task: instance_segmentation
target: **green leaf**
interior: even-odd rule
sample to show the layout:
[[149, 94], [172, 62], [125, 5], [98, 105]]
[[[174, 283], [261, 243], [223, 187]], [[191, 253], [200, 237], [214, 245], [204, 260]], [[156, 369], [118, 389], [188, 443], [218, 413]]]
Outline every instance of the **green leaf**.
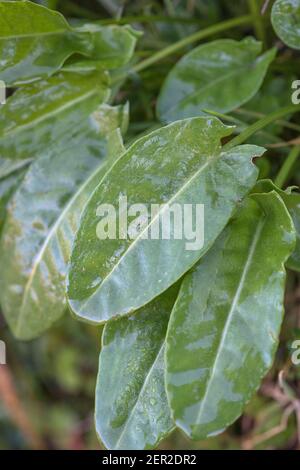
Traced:
[[70, 132], [92, 113], [99, 104], [107, 100], [109, 96], [108, 82], [106, 74], [97, 72], [77, 74], [64, 72], [48, 79], [43, 80], [17, 90], [0, 109], [0, 147], [1, 151], [0, 164], [0, 178], [14, 171], [25, 163], [43, 153], [53, 146], [59, 140], [63, 149], [63, 144], [69, 142]]
[[0, 157], [0, 178], [1, 180], [6, 179], [12, 175], [19, 171], [24, 170], [29, 166], [32, 161], [32, 159], [30, 158], [22, 160], [5, 159]]
[[[222, 230], [231, 216], [238, 202], [254, 185], [257, 175], [257, 169], [251, 162], [252, 157], [263, 153], [263, 148], [252, 146], [240, 146], [228, 152], [221, 152], [220, 139], [232, 131], [216, 118], [199, 117], [173, 123], [137, 140], [115, 164], [94, 192], [85, 209], [73, 249], [68, 279], [68, 292], [69, 306], [77, 316], [95, 323], [102, 323], [116, 316], [128, 314], [145, 305], [179, 279], [208, 249]], [[156, 227], [162, 233], [167, 207], [174, 207], [175, 203], [183, 210], [185, 204], [205, 204], [205, 238], [203, 246], [187, 249], [187, 237], [165, 239], [150, 237]], [[119, 223], [126, 218], [126, 207], [119, 207], [120, 195], [127, 198], [127, 207], [142, 203], [149, 215], [153, 204], [160, 204], [154, 218], [140, 213], [141, 219], [139, 234], [130, 237], [130, 220], [127, 229]], [[100, 204], [111, 204], [115, 210], [117, 232], [114, 238], [100, 239], [97, 235], [97, 229], [101, 216], [96, 214]], [[114, 214], [110, 214], [112, 223], [114, 223]], [[171, 234], [176, 229], [171, 225]]]
[[108, 449], [150, 449], [157, 446], [161, 439], [173, 430], [174, 425], [171, 419], [165, 390], [164, 375], [165, 366], [164, 361], [165, 338], [168, 321], [178, 291], [178, 287], [173, 287], [129, 318], [122, 318], [115, 321], [108, 322], [103, 331], [102, 345], [96, 391], [96, 428], [100, 439]]
[[0, 180], [0, 233], [1, 233], [5, 218], [6, 214], [7, 205], [12, 195], [22, 180], [25, 173], [25, 169], [20, 169], [11, 174], [7, 177]]
[[260, 88], [269, 65], [275, 56], [277, 50], [273, 49], [259, 56], [263, 45], [251, 38], [247, 38], [239, 42], [229, 39], [217, 40], [197, 47], [183, 57], [170, 72], [165, 81], [159, 96], [157, 106], [157, 113], [160, 120], [170, 122], [179, 119], [201, 115], [205, 109], [223, 113], [230, 112], [251, 99]]
[[[68, 134], [69, 144], [58, 142], [56, 146], [44, 154], [31, 165], [22, 183], [11, 200], [0, 246], [1, 265], [5, 266], [5, 270], [1, 270], [0, 281], [1, 306], [5, 317], [15, 336], [21, 339], [30, 339], [37, 336], [51, 326], [65, 311], [65, 275], [74, 236], [79, 224], [81, 212], [89, 196], [106, 170], [104, 157], [107, 153], [109, 132], [120, 126], [127, 111], [120, 107], [113, 108], [103, 104], [91, 117], [82, 122], [79, 128], [75, 128]], [[106, 161], [110, 164], [112, 157]]]
[[244, 406], [258, 387], [262, 378], [270, 368], [276, 348], [282, 319], [285, 278], [284, 263], [294, 247], [295, 237], [293, 223], [279, 195], [273, 191], [266, 194], [256, 194], [246, 200], [229, 225], [209, 252], [185, 278], [171, 316], [167, 336], [166, 358], [167, 364], [167, 393], [175, 422], [186, 434], [194, 439], [202, 439], [220, 433], [240, 415]]
[[273, 6], [271, 15], [271, 19], [273, 27], [276, 33], [281, 40], [287, 45], [292, 48], [300, 49], [300, 0], [276, 0]]
[[293, 221], [296, 232], [296, 244], [294, 250], [291, 255], [286, 262], [286, 266], [290, 269], [300, 272], [300, 194], [292, 191], [293, 188], [288, 188], [284, 191], [279, 188], [270, 180], [259, 180], [253, 190], [253, 192], [268, 192], [274, 190], [279, 194], [281, 198], [284, 202], [287, 209]]
[[9, 85], [14, 85], [49, 76], [58, 70], [69, 56], [75, 53], [79, 53], [97, 60], [101, 60], [104, 68], [109, 69], [123, 66], [129, 61], [133, 53], [137, 37], [137, 33], [127, 26], [122, 27], [116, 26], [101, 26], [93, 24], [87, 24], [78, 28], [72, 28], [60, 13], [28, 1], [0, 1], [0, 77]]

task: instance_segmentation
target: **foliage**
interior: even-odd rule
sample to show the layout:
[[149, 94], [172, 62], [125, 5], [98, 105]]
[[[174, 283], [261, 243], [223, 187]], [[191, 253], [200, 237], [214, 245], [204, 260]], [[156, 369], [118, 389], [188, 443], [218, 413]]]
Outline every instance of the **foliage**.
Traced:
[[[257, 0], [241, 3], [233, 14], [231, 1], [222, 0], [209, 2], [147, 2], [124, 6], [116, 0], [111, 2], [9, 1], [0, 1], [0, 77], [9, 88], [6, 104], [0, 105], [0, 301], [3, 318], [3, 338], [15, 351], [7, 367], [25, 382], [18, 393], [39, 394], [42, 402], [53, 404], [42, 408], [42, 421], [32, 399], [27, 403], [35, 422], [30, 422], [9, 379], [1, 384], [0, 446], [25, 447], [6, 423], [2, 430], [1, 412], [8, 413], [32, 448], [46, 447], [47, 436], [53, 447], [95, 447], [95, 433], [91, 429], [91, 406], [98, 369], [95, 397], [96, 431], [101, 443], [108, 449], [150, 449], [158, 446], [239, 448], [259, 447], [262, 441], [281, 448], [296, 434], [296, 423], [290, 419], [272, 436], [263, 426], [277, 427], [283, 405], [298, 413], [297, 389], [300, 375], [290, 364], [291, 341], [298, 336], [291, 302], [284, 307], [284, 291], [293, 297], [300, 267], [300, 193], [288, 183], [299, 185], [299, 127], [294, 116], [300, 109], [300, 104], [291, 104], [292, 82], [297, 77], [300, 43], [300, 0], [275, 0], [271, 6]], [[203, 246], [188, 250], [185, 239], [149, 239], [144, 235], [154, 229], [162, 231], [164, 213], [172, 204], [185, 205], [205, 204], [205, 233]], [[98, 236], [99, 204], [116, 206], [125, 194], [127, 206], [156, 205], [158, 209], [151, 221], [137, 208], [140, 217], [132, 237], [127, 226], [122, 236], [102, 241]], [[278, 370], [285, 368], [287, 379], [281, 377], [275, 409], [265, 398], [271, 396]], [[244, 440], [243, 430], [231, 431], [243, 426], [247, 416], [256, 421]], [[177, 428], [190, 440], [173, 435], [179, 442], [164, 441]], [[5, 396], [15, 394], [16, 412], [8, 406]], [[116, 213], [118, 226], [122, 225], [122, 210]], [[267, 417], [263, 423], [258, 417], [264, 412]], [[265, 376], [260, 395], [256, 394]]]

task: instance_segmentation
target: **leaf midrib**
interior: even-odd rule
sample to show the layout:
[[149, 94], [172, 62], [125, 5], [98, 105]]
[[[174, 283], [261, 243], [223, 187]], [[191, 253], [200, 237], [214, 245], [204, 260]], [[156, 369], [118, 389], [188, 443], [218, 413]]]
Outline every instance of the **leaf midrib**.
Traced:
[[58, 29], [54, 31], [42, 32], [30, 33], [26, 33], [7, 36], [0, 36], [0, 43], [1, 41], [5, 42], [7, 40], [17, 39], [38, 38], [45, 36], [50, 36], [59, 35], [67, 33], [78, 32], [76, 31], [66, 27], [66, 29]]
[[128, 415], [126, 422], [118, 439], [115, 445], [115, 450], [117, 450], [127, 430], [129, 421], [130, 421], [133, 416], [136, 409], [139, 403], [139, 401], [151, 377], [152, 373], [154, 370], [156, 365], [165, 345], [165, 341], [164, 339], [158, 351], [152, 364], [147, 373], [142, 386], [138, 394], [136, 401], [129, 414]]

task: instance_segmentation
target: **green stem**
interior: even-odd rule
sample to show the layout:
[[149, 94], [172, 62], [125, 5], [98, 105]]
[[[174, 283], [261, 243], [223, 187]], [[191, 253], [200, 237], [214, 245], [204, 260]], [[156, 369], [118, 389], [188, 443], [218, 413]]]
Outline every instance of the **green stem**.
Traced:
[[296, 146], [291, 149], [291, 150], [289, 154], [285, 160], [282, 166], [275, 179], [275, 184], [280, 188], [284, 187], [283, 186], [289, 178], [289, 177], [294, 166], [300, 154], [300, 146]]
[[113, 18], [98, 19], [95, 23], [102, 25], [106, 25], [115, 24], [120, 25], [136, 23], [176, 23], [196, 25], [203, 25], [203, 18], [189, 18], [177, 16], [153, 15], [138, 15], [134, 16], [128, 16], [117, 19]]
[[261, 16], [259, 7], [258, 2], [257, 0], [248, 0], [249, 9], [253, 18], [253, 21], [256, 35], [258, 39], [264, 43], [265, 43], [265, 34], [262, 16]]
[[[230, 115], [226, 115], [218, 112], [205, 109], [203, 109], [203, 112], [217, 117], [220, 119], [233, 124], [236, 125], [235, 133], [240, 133], [246, 128], [249, 126], [249, 123], [246, 123]], [[273, 143], [281, 143], [281, 139], [266, 131], [262, 130], [257, 133], [259, 134], [265, 138], [269, 139]], [[239, 126], [239, 132], [237, 129]]]
[[300, 105], [291, 105], [280, 109], [262, 118], [251, 125], [241, 133], [230, 141], [224, 147], [225, 150], [228, 150], [234, 147], [243, 143], [247, 140], [254, 134], [258, 131], [264, 128], [268, 125], [281, 118], [289, 114], [293, 114], [300, 111]]
[[[239, 108], [234, 111], [234, 113], [255, 118], [256, 119], [262, 118], [266, 116], [265, 114], [258, 112], [242, 108]], [[294, 123], [290, 123], [289, 121], [283, 120], [278, 120], [277, 123], [286, 128], [300, 132], [300, 126]]]
[[138, 72], [174, 53], [188, 45], [200, 40], [208, 37], [217, 33], [239, 26], [246, 24], [250, 24], [253, 20], [251, 15], [244, 16], [228, 20], [209, 27], [203, 30], [197, 32], [180, 40], [158, 52], [152, 56], [140, 62], [132, 68], [132, 72]]

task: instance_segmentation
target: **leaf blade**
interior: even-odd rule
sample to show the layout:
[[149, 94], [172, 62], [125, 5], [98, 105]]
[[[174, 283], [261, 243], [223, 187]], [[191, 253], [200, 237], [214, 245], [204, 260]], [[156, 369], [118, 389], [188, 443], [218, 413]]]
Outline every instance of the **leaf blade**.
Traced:
[[261, 85], [268, 67], [275, 55], [275, 50], [271, 50], [260, 56], [261, 44], [250, 38], [247, 38], [240, 42], [228, 39], [215, 41], [197, 47], [183, 57], [172, 69], [163, 85], [158, 99], [157, 114], [161, 121], [167, 122], [203, 114], [205, 109], [226, 113], [233, 110], [253, 97]]
[[123, 318], [106, 324], [103, 333], [103, 346], [100, 354], [99, 371], [96, 390], [96, 426], [99, 437], [108, 449], [147, 449], [155, 447], [165, 436], [171, 432], [174, 426], [170, 416], [164, 382], [164, 355], [165, 337], [168, 320], [178, 289], [174, 287], [129, 318]]
[[19, 90], [1, 107], [0, 122], [0, 144], [1, 148], [0, 169], [0, 177], [6, 176], [17, 168], [23, 165], [25, 160], [31, 160], [46, 152], [54, 146], [58, 140], [67, 144], [69, 140], [69, 134], [75, 128], [80, 127], [82, 120], [86, 119], [97, 107], [101, 103], [106, 101], [110, 95], [106, 74], [97, 72], [78, 74], [65, 72], [41, 81]]
[[[243, 407], [257, 388], [261, 379], [271, 366], [282, 319], [285, 272], [283, 264], [293, 248], [295, 237], [292, 221], [279, 195], [274, 191], [267, 194], [258, 194], [253, 197], [260, 205], [249, 199], [207, 255], [199, 263], [195, 270], [186, 277], [172, 313], [167, 335], [167, 393], [176, 424], [194, 439], [200, 439], [220, 433], [239, 416]], [[270, 232], [274, 233], [274, 225], [279, 228], [272, 238]], [[262, 268], [262, 258], [265, 262]]]
[[[68, 277], [68, 305], [75, 314], [91, 322], [100, 323], [119, 315], [125, 315], [141, 307], [165, 290], [182, 276], [209, 247], [227, 222], [237, 202], [250, 188], [256, 179], [257, 171], [251, 162], [253, 155], [261, 155], [264, 149], [253, 146], [240, 147], [236, 150], [220, 153], [219, 136], [229, 131], [219, 120], [201, 117], [171, 124], [140, 139], [127, 150], [110, 171], [93, 194], [86, 207], [73, 249]], [[104, 203], [117, 207], [119, 202], [120, 188], [127, 198], [128, 206], [143, 202], [149, 209], [151, 204], [182, 204], [200, 202], [206, 206], [206, 238], [203, 247], [197, 250], [186, 250], [186, 239], [143, 239], [144, 234], [157, 220], [161, 227], [163, 221], [164, 207], [160, 210], [152, 220], [147, 220], [136, 239], [121, 238], [101, 240], [97, 236], [97, 228], [99, 217], [95, 216], [99, 205]], [[125, 296], [120, 297], [118, 293], [121, 286]], [[147, 290], [143, 288], [145, 281], [148, 286]], [[171, 262], [172, 258], [176, 259], [176, 263]], [[163, 273], [157, 279], [157, 273]], [[117, 212], [116, 217], [119, 223], [119, 216]]]
[[276, 0], [272, 8], [271, 17], [271, 21], [274, 29], [279, 38], [286, 44], [290, 47], [296, 49], [300, 49], [300, 0]]
[[[112, 130], [120, 126], [126, 109], [102, 105], [94, 116], [81, 123], [81, 130], [74, 129], [68, 146], [58, 144], [56, 148], [42, 156], [32, 164], [20, 186], [11, 201], [0, 247], [0, 256], [7, 269], [1, 273], [1, 303], [5, 317], [16, 337], [27, 340], [39, 335], [52, 325], [66, 310], [65, 295], [65, 274], [74, 236], [79, 223], [81, 212], [91, 192], [106, 170], [106, 161], [108, 134], [108, 127]], [[111, 163], [112, 155], [107, 163]]]
[[97, 60], [101, 60], [103, 68], [111, 69], [122, 66], [130, 60], [135, 46], [137, 34], [129, 27], [86, 25], [80, 28], [71, 28], [63, 16], [59, 13], [28, 1], [2, 1], [0, 5], [0, 51], [2, 59], [0, 69], [1, 78], [8, 85], [24, 84], [33, 80], [47, 77], [59, 70], [67, 58], [76, 53], [82, 54]]

